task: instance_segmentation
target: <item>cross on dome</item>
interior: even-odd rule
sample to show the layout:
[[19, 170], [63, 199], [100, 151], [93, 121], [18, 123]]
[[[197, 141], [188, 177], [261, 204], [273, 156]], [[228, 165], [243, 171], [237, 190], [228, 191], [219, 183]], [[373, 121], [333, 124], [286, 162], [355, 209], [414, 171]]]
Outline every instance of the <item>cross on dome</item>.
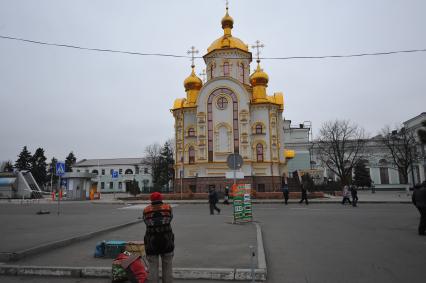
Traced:
[[256, 44], [251, 46], [253, 47], [251, 48], [256, 49], [256, 54], [258, 64], [260, 61], [260, 48], [264, 48], [265, 47], [263, 43], [262, 43], [258, 40], [254, 43]]
[[191, 46], [191, 49], [187, 51], [188, 56], [190, 53], [191, 55], [191, 59], [192, 63], [191, 67], [193, 67], [194, 69], [195, 65], [194, 62], [195, 58], [195, 54], [198, 54], [199, 52], [200, 51], [196, 50], [194, 46]]
[[207, 75], [205, 71], [207, 70], [203, 69], [201, 73], [198, 74], [202, 77], [204, 83], [205, 81], [206, 83], [206, 75]]

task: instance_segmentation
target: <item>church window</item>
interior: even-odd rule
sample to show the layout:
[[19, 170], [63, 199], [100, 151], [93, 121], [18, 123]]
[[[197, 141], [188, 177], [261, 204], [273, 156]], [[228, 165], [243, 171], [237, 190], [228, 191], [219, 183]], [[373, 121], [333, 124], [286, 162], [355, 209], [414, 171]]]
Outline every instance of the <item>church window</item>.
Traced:
[[255, 129], [255, 133], [258, 134], [263, 134], [263, 128], [261, 124], [256, 124]]
[[257, 144], [256, 148], [257, 162], [263, 162], [263, 145], [259, 143], [260, 144]]
[[125, 174], [128, 175], [134, 174], [132, 173], [134, 172], [130, 169], [126, 169], [128, 170], [125, 170]]
[[195, 152], [194, 147], [190, 146], [188, 150], [188, 156], [189, 164], [194, 164], [195, 162]]
[[223, 67], [223, 72], [224, 76], [228, 76], [230, 71], [229, 68], [229, 64], [228, 62], [224, 62]]
[[244, 63], [241, 63], [240, 66], [240, 70], [241, 80], [243, 84], [245, 80], [245, 68]]
[[213, 62], [211, 65], [210, 63], [209, 71], [210, 75], [210, 79], [213, 79], [214, 77], [214, 69], [215, 67]]
[[194, 137], [195, 136], [195, 132], [194, 127], [193, 129], [192, 127], [188, 129], [188, 137]]
[[226, 109], [228, 102], [228, 100], [224, 97], [219, 97], [216, 104], [217, 104], [217, 107], [222, 110], [225, 109]]

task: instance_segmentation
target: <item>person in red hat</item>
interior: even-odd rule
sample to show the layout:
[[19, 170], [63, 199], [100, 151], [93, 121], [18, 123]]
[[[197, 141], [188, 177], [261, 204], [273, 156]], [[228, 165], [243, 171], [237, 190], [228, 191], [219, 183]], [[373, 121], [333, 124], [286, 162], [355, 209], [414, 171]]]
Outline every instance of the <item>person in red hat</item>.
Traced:
[[143, 212], [143, 219], [146, 225], [146, 232], [144, 238], [145, 250], [149, 264], [149, 282], [159, 282], [159, 260], [161, 256], [162, 268], [162, 282], [165, 283], [173, 282], [172, 263], [174, 248], [174, 235], [172, 230], [171, 223], [173, 216], [171, 207], [169, 204], [163, 203], [163, 198], [162, 194], [158, 192], [155, 192], [150, 195], [151, 204], [146, 207]]

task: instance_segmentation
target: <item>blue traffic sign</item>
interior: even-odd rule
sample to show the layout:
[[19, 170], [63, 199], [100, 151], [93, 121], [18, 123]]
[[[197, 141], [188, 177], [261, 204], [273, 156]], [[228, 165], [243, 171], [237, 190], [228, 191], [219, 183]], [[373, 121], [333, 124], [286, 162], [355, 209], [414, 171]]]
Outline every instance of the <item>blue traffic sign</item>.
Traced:
[[56, 175], [59, 176], [63, 176], [65, 173], [65, 163], [59, 162], [57, 162], [56, 165]]
[[118, 171], [112, 171], [112, 177], [113, 179], [117, 179], [118, 177]]

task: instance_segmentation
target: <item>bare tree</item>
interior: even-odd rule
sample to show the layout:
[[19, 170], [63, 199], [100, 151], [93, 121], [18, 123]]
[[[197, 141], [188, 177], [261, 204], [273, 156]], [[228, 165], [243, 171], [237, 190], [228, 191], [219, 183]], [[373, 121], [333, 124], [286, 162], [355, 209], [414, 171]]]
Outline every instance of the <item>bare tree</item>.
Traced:
[[150, 173], [152, 177], [152, 181], [155, 187], [156, 187], [160, 178], [161, 155], [161, 148], [160, 144], [156, 143], [149, 145], [145, 148], [145, 161], [150, 167], [151, 168]]
[[350, 182], [352, 175], [352, 170], [356, 164], [360, 161], [364, 152], [366, 137], [364, 129], [352, 123], [348, 120], [337, 120], [325, 122], [321, 127], [318, 139], [315, 146], [320, 160], [327, 168], [336, 174], [344, 185]]
[[[388, 125], [382, 131], [382, 142], [388, 150], [390, 158], [393, 160], [393, 164], [403, 176], [407, 181], [408, 179], [409, 172], [413, 164], [416, 160], [414, 152], [417, 144], [415, 134], [411, 131], [407, 130], [403, 127], [396, 130], [391, 131]], [[414, 183], [414, 175], [413, 178]]]

